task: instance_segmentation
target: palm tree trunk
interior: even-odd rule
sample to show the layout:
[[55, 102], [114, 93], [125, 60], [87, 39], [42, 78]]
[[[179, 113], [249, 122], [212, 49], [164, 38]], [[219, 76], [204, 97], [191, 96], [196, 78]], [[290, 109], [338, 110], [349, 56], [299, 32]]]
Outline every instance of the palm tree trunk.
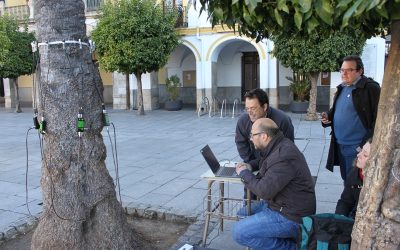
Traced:
[[[38, 105], [39, 117], [43, 117], [47, 123], [46, 132], [43, 136], [43, 146], [44, 158], [42, 164], [42, 172], [41, 185], [43, 193], [43, 212], [32, 239], [31, 249], [142, 249], [135, 241], [136, 236], [132, 231], [127, 223], [123, 208], [117, 199], [114, 184], [105, 166], [106, 150], [101, 133], [103, 126], [102, 117], [103, 87], [98, 70], [93, 64], [90, 52], [87, 46], [76, 44], [66, 44], [64, 45], [43, 45], [39, 47], [40, 59], [38, 89]], [[37, 28], [38, 42], [51, 42], [73, 40], [87, 42], [85, 26], [84, 5], [83, 0], [70, 0], [56, 1], [36, 0], [34, 5]], [[85, 128], [84, 132], [77, 133], [77, 118], [79, 113], [83, 117]]]
[[386, 65], [378, 109], [378, 113], [371, 150], [369, 161], [363, 170], [364, 176], [364, 185], [360, 195], [356, 219], [352, 234], [352, 249], [399, 249], [400, 245], [400, 147], [399, 139], [400, 135], [400, 67], [400, 19], [392, 23], [391, 47], [388, 60]]

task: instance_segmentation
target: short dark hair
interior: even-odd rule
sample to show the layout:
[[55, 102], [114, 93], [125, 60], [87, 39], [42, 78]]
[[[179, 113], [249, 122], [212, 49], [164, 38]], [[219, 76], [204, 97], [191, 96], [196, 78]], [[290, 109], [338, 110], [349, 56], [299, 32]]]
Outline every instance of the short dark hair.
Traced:
[[361, 57], [357, 55], [351, 55], [344, 57], [342, 61], [342, 63], [345, 61], [352, 61], [356, 62], [356, 67], [357, 71], [361, 69], [363, 70], [362, 75], [364, 74], [364, 67]]
[[259, 102], [262, 107], [265, 103], [266, 104], [269, 106], [269, 99], [267, 93], [263, 90], [259, 88], [255, 88], [245, 93], [244, 98], [254, 99], [254, 98], [258, 99]]

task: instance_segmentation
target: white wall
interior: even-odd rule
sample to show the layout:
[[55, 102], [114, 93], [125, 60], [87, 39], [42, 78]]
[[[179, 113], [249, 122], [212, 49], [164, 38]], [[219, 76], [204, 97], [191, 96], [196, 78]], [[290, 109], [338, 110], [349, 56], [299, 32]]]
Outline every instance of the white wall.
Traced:
[[[233, 86], [240, 87], [241, 85], [241, 62], [242, 54], [240, 53], [236, 53], [232, 58], [232, 55], [224, 57], [226, 56], [222, 55], [227, 53], [222, 53], [220, 57], [219, 58], [217, 68], [218, 73], [217, 76], [217, 86], [220, 87], [226, 87]], [[227, 60], [230, 59], [232, 60]]]
[[290, 81], [285, 78], [288, 77], [293, 77], [293, 73], [291, 69], [284, 66], [279, 62], [278, 61], [279, 67], [279, 77], [278, 75], [279, 81], [279, 86], [288, 86], [290, 85]]
[[373, 37], [375, 38], [368, 39], [365, 46], [361, 57], [363, 61], [364, 65], [364, 74], [367, 76], [372, 78], [380, 84], [382, 84], [384, 72], [385, 54], [385, 39], [378, 37]]
[[[364, 64], [364, 73], [367, 77], [371, 77], [380, 84], [382, 84], [384, 72], [385, 54], [385, 39], [376, 37], [367, 40], [363, 51], [361, 57]], [[340, 72], [331, 72], [331, 88], [334, 88], [342, 82]]]
[[196, 8], [195, 10], [193, 3], [190, 7], [188, 11], [188, 26], [189, 28], [198, 27], [211, 27], [211, 23], [207, 20], [208, 18], [208, 13], [209, 12], [205, 11], [199, 16], [200, 11], [201, 7], [201, 4], [199, 0], [196, 0]]

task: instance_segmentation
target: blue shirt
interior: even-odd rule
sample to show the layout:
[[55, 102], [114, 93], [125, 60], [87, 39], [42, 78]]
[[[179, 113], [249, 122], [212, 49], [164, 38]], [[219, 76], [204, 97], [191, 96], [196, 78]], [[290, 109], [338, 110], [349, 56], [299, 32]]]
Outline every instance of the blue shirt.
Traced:
[[342, 84], [343, 88], [341, 92], [337, 98], [335, 106], [335, 111], [333, 123], [335, 134], [336, 139], [338, 144], [347, 145], [353, 145], [360, 144], [367, 133], [366, 129], [362, 123], [355, 109], [352, 98], [352, 91], [356, 88], [354, 84], [349, 86]]

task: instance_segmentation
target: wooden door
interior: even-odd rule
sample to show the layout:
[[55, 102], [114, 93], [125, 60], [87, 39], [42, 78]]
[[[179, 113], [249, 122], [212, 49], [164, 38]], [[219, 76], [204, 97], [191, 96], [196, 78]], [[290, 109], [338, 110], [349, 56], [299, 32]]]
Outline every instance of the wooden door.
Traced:
[[260, 79], [259, 74], [259, 57], [257, 52], [244, 52], [242, 58], [242, 76], [241, 93], [242, 99], [243, 101], [243, 97], [246, 92], [255, 88], [259, 88], [260, 87], [259, 80]]

